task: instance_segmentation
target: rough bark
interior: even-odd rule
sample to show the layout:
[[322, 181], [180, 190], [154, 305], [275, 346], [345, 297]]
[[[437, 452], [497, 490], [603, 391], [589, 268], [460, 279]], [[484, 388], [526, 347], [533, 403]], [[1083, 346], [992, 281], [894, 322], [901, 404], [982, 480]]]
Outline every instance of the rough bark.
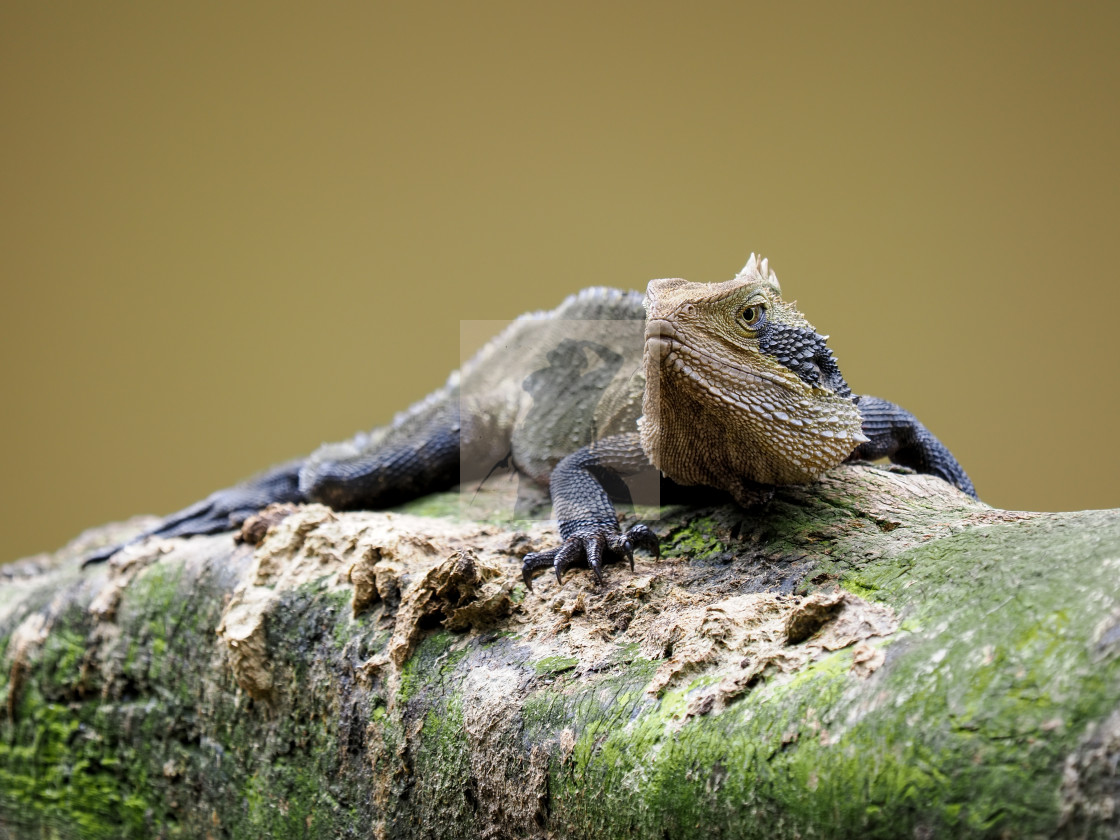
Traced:
[[339, 514], [311, 505], [257, 524], [260, 545], [236, 544], [230, 535], [147, 543], [94, 570], [80, 571], [77, 556], [139, 523], [90, 533], [59, 552], [5, 567], [0, 595], [0, 837], [755, 837], [1120, 836], [1120, 577], [1120, 511], [1021, 513], [985, 508], [933, 479], [868, 467], [843, 467], [813, 486], [783, 490], [766, 508], [747, 512], [732, 505], [667, 509], [654, 526], [663, 542], [663, 559], [638, 558], [635, 571], [612, 565], [599, 589], [584, 572], [522, 586], [518, 558], [557, 539], [546, 522], [482, 523], [426, 514], [457, 509], [454, 494], [425, 500], [404, 512]]

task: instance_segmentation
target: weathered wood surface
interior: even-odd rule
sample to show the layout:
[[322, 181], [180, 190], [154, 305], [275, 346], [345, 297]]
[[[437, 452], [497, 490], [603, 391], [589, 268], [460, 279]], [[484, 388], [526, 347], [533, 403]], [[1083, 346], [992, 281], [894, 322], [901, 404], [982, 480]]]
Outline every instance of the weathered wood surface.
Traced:
[[456, 508], [453, 494], [426, 500], [407, 512], [335, 514], [313, 505], [274, 524], [260, 545], [235, 544], [230, 535], [150, 543], [120, 555], [107, 567], [80, 571], [77, 556], [114, 530], [93, 531], [61, 551], [0, 570], [0, 837], [760, 837], [1120, 836], [1120, 511], [1017, 513], [985, 508], [933, 479], [866, 467], [844, 467], [814, 486], [784, 491], [764, 510], [672, 508], [656, 524], [665, 557], [609, 568], [601, 589], [584, 573], [539, 577], [531, 593], [520, 582], [518, 558], [556, 540], [548, 523], [487, 524], [419, 513]]

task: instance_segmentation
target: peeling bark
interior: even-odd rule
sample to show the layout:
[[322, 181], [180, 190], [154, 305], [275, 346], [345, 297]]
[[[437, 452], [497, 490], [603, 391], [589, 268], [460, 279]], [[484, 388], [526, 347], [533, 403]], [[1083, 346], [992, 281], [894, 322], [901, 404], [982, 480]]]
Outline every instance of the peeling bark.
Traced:
[[609, 568], [601, 588], [586, 574], [538, 578], [532, 593], [520, 582], [520, 558], [557, 540], [547, 522], [483, 523], [417, 513], [457, 509], [451, 494], [388, 513], [334, 513], [317, 505], [271, 512], [247, 524], [240, 544], [229, 535], [144, 543], [121, 553], [109, 566], [82, 573], [80, 554], [137, 524], [89, 533], [57, 553], [4, 567], [0, 598], [0, 837], [749, 837], [1120, 836], [1120, 577], [1120, 511], [1029, 513], [992, 510], [927, 477], [848, 465], [809, 487], [787, 488], [760, 511], [729, 506], [666, 509], [655, 523], [665, 556]]

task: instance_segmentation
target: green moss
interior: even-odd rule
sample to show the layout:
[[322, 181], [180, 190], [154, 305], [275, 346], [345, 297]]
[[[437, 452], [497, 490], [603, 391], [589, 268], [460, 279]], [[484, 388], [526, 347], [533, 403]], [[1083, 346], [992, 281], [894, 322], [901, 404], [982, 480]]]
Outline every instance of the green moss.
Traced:
[[455, 667], [469, 652], [466, 648], [453, 649], [454, 644], [462, 640], [462, 636], [445, 630], [437, 630], [426, 636], [418, 645], [403, 667], [401, 672], [397, 697], [397, 703], [406, 703], [413, 699], [425, 684], [432, 681], [438, 682], [442, 674], [453, 671]]
[[554, 655], [540, 659], [532, 663], [533, 668], [537, 674], [547, 675], [558, 674], [572, 669], [578, 665], [579, 661], [577, 658], [558, 655]]
[[197, 657], [199, 633], [212, 645], [212, 627], [221, 603], [192, 599], [183, 584], [183, 567], [173, 562], [155, 564], [138, 575], [119, 606], [117, 620], [126, 643], [108, 641], [98, 648], [91, 640], [92, 626], [88, 610], [76, 603], [51, 617], [49, 634], [31, 662], [15, 718], [5, 726], [0, 752], [0, 819], [33, 832], [41, 828], [61, 837], [151, 837], [157, 824], [166, 836], [173, 836], [179, 823], [165, 795], [168, 785], [161, 771], [160, 751], [169, 749], [177, 734], [175, 721], [193, 718], [198, 699], [197, 674], [206, 664]]
[[607, 672], [585, 674], [580, 679], [565, 679], [549, 684], [541, 683], [523, 700], [521, 708], [526, 737], [533, 743], [541, 743], [557, 738], [565, 728], [581, 734], [588, 726], [611, 726], [624, 724], [639, 709], [654, 702], [643, 692], [658, 664], [642, 658], [626, 666]]
[[428, 495], [398, 506], [394, 510], [404, 513], [421, 516], [442, 517], [456, 520], [460, 519], [460, 494], [456, 492], [446, 492]]
[[267, 772], [255, 773], [248, 778], [243, 793], [246, 805], [246, 819], [238, 825], [232, 836], [249, 840], [263, 837], [276, 838], [292, 838], [312, 836], [329, 836], [331, 827], [335, 822], [339, 805], [313, 764], [298, 759], [294, 761], [279, 760], [269, 766]]
[[[350, 620], [347, 602], [322, 582], [281, 599], [267, 623], [274, 680], [300, 689], [278, 693], [271, 703], [255, 703], [239, 693], [230, 673], [213, 670], [214, 633], [227, 590], [214, 587], [234, 578], [177, 562], [173, 554], [141, 572], [125, 592], [115, 617], [120, 631], [94, 645], [88, 609], [77, 603], [50, 619], [50, 634], [29, 663], [13, 721], [0, 719], [0, 824], [20, 836], [69, 837], [341, 837], [371, 825], [370, 766], [363, 744], [371, 718], [385, 704], [376, 694], [353, 684], [353, 670], [374, 643], [382, 646], [388, 635], [365, 618]], [[388, 720], [382, 732], [389, 739], [400, 725]]]
[[423, 727], [416, 742], [413, 761], [415, 772], [414, 794], [418, 802], [425, 836], [477, 836], [475, 808], [478, 801], [478, 780], [472, 776], [470, 761], [470, 746], [467, 741], [462, 705], [458, 698], [452, 696], [425, 713]]
[[876, 600], [877, 588], [869, 584], [866, 580], [854, 575], [844, 578], [841, 582], [841, 587], [852, 594], [865, 600]]
[[[825, 707], [844, 688], [851, 655], [834, 654], [753, 704], [737, 704], [725, 713], [681, 721], [689, 691], [669, 691], [660, 704], [639, 707], [639, 716], [621, 727], [606, 719], [590, 720], [582, 729], [566, 768], [559, 767], [551, 796], [556, 820], [580, 826], [575, 834], [598, 833], [608, 836], [691, 837], [699, 824], [709, 833], [729, 837], [765, 837], [799, 835], [814, 824], [832, 827], [828, 837], [860, 832], [868, 824], [860, 813], [841, 813], [846, 803], [859, 801], [845, 789], [843, 797], [823, 802], [809, 788], [822, 788], [814, 761], [803, 761], [802, 744], [821, 740], [814, 708]], [[800, 729], [806, 722], [818, 728], [807, 738]], [[764, 714], [770, 707], [783, 710], [781, 715]], [[585, 796], [588, 789], [597, 791], [594, 797]], [[853, 765], [864, 760], [855, 755]]]
[[726, 551], [726, 547], [720, 536], [721, 528], [718, 522], [712, 517], [699, 517], [692, 520], [686, 525], [672, 531], [666, 544], [662, 546], [662, 555], [666, 557], [685, 556], [697, 561], [712, 554]]
[[4, 737], [0, 739], [0, 823], [27, 830], [47, 825], [59, 837], [108, 838], [151, 837], [149, 822], [153, 809], [154, 794], [141, 775], [133, 776], [118, 750], [93, 726], [89, 707], [46, 702], [33, 686], [25, 691], [16, 722], [5, 725]]
[[63, 621], [47, 636], [37, 657], [37, 666], [35, 670], [36, 682], [40, 685], [58, 687], [59, 691], [52, 691], [50, 695], [57, 699], [67, 696], [73, 692], [83, 680], [82, 665], [87, 655], [87, 641], [83, 626], [86, 622], [80, 617], [73, 625]]

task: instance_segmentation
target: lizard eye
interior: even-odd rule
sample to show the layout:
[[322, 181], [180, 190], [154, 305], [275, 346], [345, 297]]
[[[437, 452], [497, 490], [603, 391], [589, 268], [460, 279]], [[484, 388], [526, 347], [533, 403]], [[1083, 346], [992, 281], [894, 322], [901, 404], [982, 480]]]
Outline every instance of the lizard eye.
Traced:
[[748, 328], [754, 330], [761, 326], [766, 317], [766, 309], [764, 305], [760, 304], [753, 304], [744, 308], [741, 312], [739, 318], [742, 324]]

